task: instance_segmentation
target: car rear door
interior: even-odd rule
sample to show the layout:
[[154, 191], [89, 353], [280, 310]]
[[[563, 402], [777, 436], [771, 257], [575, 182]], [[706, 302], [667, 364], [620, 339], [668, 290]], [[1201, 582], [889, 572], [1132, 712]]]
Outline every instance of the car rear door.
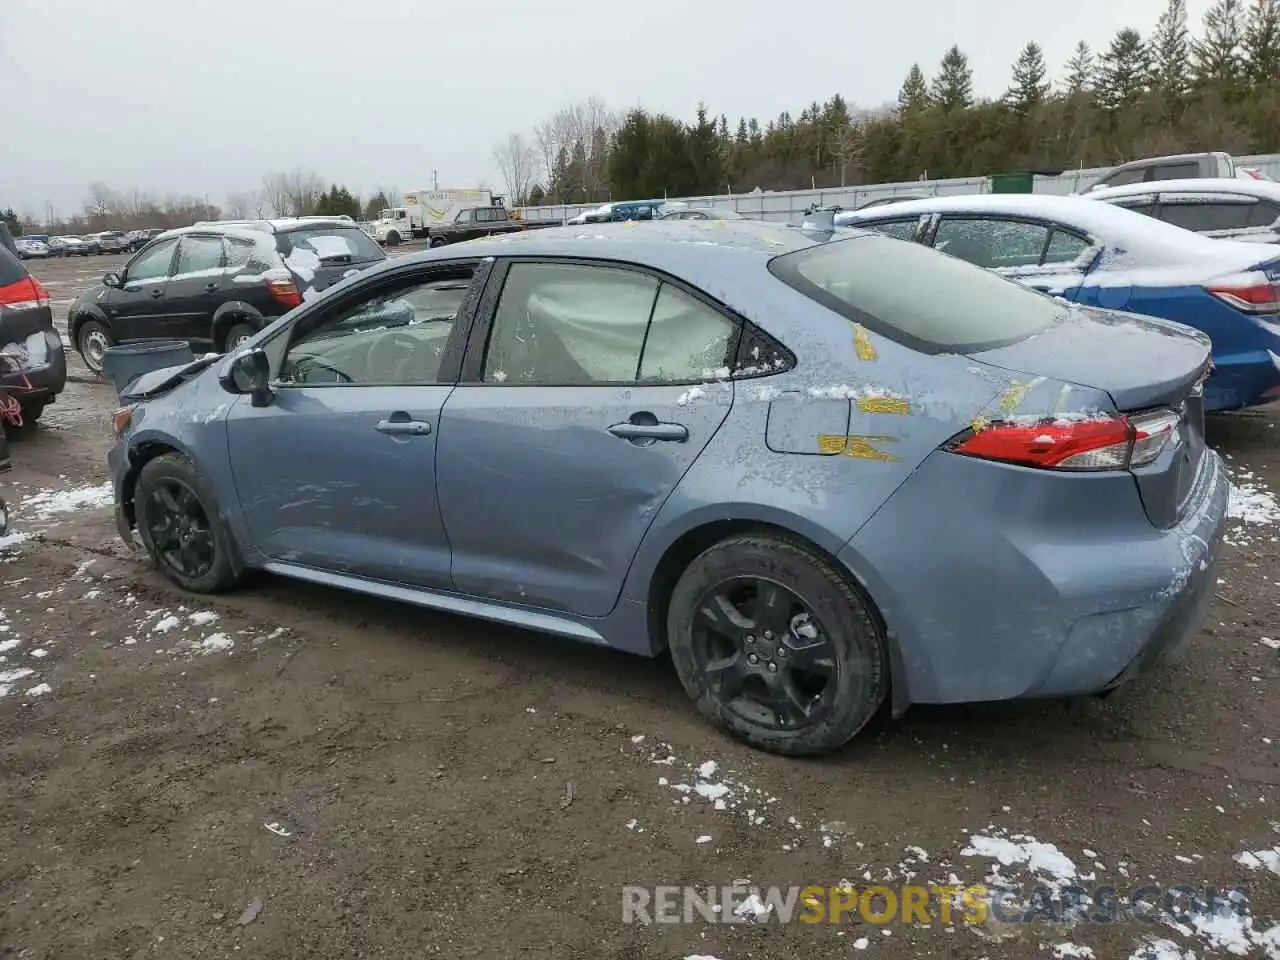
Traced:
[[223, 240], [220, 236], [211, 234], [187, 234], [180, 239], [175, 266], [166, 288], [165, 305], [167, 336], [199, 342], [212, 342], [213, 315], [224, 298], [228, 280]]
[[497, 264], [469, 343], [462, 379], [442, 412], [437, 478], [439, 502], [452, 549], [452, 579], [457, 590], [485, 598], [591, 616], [604, 616], [615, 607], [628, 569], [651, 521], [729, 414], [734, 399], [726, 365], [735, 348], [741, 324], [701, 294], [636, 268], [602, 262], [517, 259]]
[[106, 292], [99, 304], [108, 319], [111, 333], [117, 341], [167, 337], [171, 334], [166, 323], [166, 286], [177, 252], [178, 240], [174, 238], [162, 241], [143, 250], [126, 265], [121, 276], [121, 285], [115, 288], [103, 288]]

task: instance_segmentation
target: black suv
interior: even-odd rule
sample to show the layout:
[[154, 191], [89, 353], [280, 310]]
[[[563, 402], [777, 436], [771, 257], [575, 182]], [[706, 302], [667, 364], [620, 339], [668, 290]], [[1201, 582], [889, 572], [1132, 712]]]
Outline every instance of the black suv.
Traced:
[[119, 273], [106, 273], [101, 285], [84, 292], [71, 307], [68, 327], [71, 340], [92, 372], [101, 372], [104, 353], [113, 344], [144, 339], [183, 339], [196, 348], [228, 352], [303, 301], [305, 293], [322, 291], [351, 274], [386, 261], [386, 253], [350, 220], [315, 217], [284, 220], [204, 222], [158, 235], [130, 260]]
[[26, 267], [11, 251], [13, 242], [5, 225], [0, 222], [0, 400], [7, 395], [19, 403], [23, 420], [28, 422], [36, 420], [42, 412], [65, 388], [67, 374], [65, 353], [62, 341], [54, 326], [49, 294], [46, 288], [28, 272]]

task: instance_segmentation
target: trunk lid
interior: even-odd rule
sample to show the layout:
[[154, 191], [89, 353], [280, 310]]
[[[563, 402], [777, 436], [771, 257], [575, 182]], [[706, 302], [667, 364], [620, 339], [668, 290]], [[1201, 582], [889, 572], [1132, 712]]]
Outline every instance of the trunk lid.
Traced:
[[1189, 327], [1155, 318], [1093, 308], [1075, 307], [1059, 322], [1038, 334], [1008, 346], [967, 355], [969, 359], [1004, 370], [1093, 388], [1106, 392], [1119, 412], [1129, 414], [1160, 409], [1174, 410], [1180, 417], [1166, 449], [1152, 464], [1132, 469], [1145, 510], [1154, 525], [1167, 529], [1179, 520], [1198, 473], [1205, 449], [1203, 399], [1203, 384], [1211, 368], [1211, 343], [1207, 336]]

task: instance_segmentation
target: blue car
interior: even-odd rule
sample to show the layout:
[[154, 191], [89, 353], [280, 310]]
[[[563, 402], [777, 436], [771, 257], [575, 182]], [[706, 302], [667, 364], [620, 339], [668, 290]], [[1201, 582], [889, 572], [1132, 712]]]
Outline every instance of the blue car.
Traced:
[[180, 587], [201, 594], [233, 588], [250, 569], [552, 633], [645, 656], [670, 655], [681, 682], [704, 716], [752, 745], [783, 754], [820, 753], [845, 743], [882, 707], [1092, 693], [1111, 689], [1168, 654], [1195, 632], [1212, 597], [1229, 487], [1222, 460], [1204, 444], [1202, 392], [1211, 344], [1188, 327], [1046, 298], [952, 257], [866, 232], [798, 228], [742, 220], [540, 230], [446, 247], [390, 261], [335, 285], [266, 327], [232, 354], [143, 374], [123, 390], [110, 457], [119, 530]]
[[977, 195], [926, 199], [836, 215], [836, 223], [871, 228], [894, 237], [926, 244], [1040, 290], [1082, 304], [1117, 309], [1175, 321], [1203, 331], [1212, 339], [1214, 371], [1204, 390], [1207, 411], [1238, 409], [1280, 399], [1280, 251], [1251, 243], [1216, 240], [1092, 198], [1027, 195]]

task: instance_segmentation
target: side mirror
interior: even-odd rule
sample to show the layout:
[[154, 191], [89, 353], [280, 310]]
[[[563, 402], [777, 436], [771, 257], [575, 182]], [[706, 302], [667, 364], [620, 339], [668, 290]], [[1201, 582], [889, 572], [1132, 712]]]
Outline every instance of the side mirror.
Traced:
[[225, 369], [220, 379], [221, 386], [230, 393], [251, 395], [251, 404], [256, 407], [264, 407], [269, 405], [273, 397], [273, 393], [270, 387], [270, 368], [269, 361], [264, 351], [259, 348], [253, 348], [237, 355]]
[[121, 276], [115, 272], [107, 272], [102, 279], [103, 284], [110, 288], [120, 288], [123, 284]]

